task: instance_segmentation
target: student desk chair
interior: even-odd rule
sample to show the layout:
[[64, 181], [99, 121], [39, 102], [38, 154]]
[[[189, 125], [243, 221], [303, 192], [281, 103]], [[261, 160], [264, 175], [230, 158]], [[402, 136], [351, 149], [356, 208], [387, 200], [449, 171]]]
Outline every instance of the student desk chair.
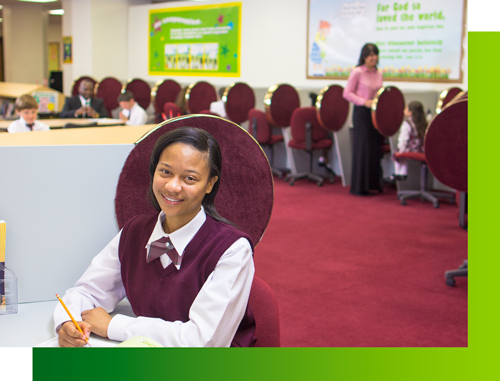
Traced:
[[112, 111], [119, 107], [118, 98], [121, 92], [122, 87], [122, 83], [117, 79], [113, 77], [106, 77], [96, 84], [95, 91], [95, 97], [104, 99], [104, 105], [107, 111], [110, 118], [112, 117]]
[[[272, 173], [267, 159], [260, 146], [243, 128], [234, 123], [219, 117], [195, 114], [177, 117], [163, 122], [141, 139], [130, 153], [120, 175], [116, 192], [115, 207], [117, 221], [120, 228], [131, 218], [139, 214], [157, 213], [147, 198], [150, 181], [148, 168], [152, 149], [157, 139], [166, 132], [182, 126], [196, 127], [206, 130], [216, 138], [221, 149], [223, 159], [220, 188], [215, 200], [216, 208], [220, 215], [230, 220], [251, 237], [256, 247], [267, 227], [272, 211], [274, 195]], [[262, 310], [256, 307], [256, 317], [257, 333], [267, 331], [259, 326], [270, 324], [265, 323], [270, 316], [275, 328], [279, 327], [277, 311], [271, 313], [265, 318], [259, 316]], [[251, 301], [259, 300], [262, 293], [253, 296]], [[274, 327], [272, 331], [275, 338], [280, 335]], [[265, 337], [257, 338], [257, 343], [267, 341]], [[254, 280], [256, 289], [262, 283]], [[264, 297], [269, 298], [270, 292], [264, 292]]]
[[227, 116], [228, 119], [240, 125], [248, 120], [249, 111], [255, 107], [255, 95], [253, 89], [245, 83], [239, 82], [238, 83], [234, 83], [227, 87], [223, 95], [222, 99], [224, 103]]
[[[465, 195], [468, 191], [468, 93], [459, 93], [455, 98], [446, 105], [439, 114], [435, 115], [431, 121], [426, 132], [424, 144], [428, 165], [430, 170], [439, 181], [448, 186], [461, 192], [460, 212], [465, 214], [465, 203], [466, 199]], [[468, 265], [466, 260], [458, 270], [445, 271], [446, 284], [450, 286], [455, 286], [455, 277], [459, 277], [468, 276]]]
[[[151, 100], [154, 106], [157, 117], [157, 122], [160, 122], [166, 119], [166, 118], [161, 119], [162, 114], [164, 109], [164, 105], [169, 102], [174, 104], [178, 94], [181, 90], [180, 84], [174, 80], [170, 79], [165, 79], [157, 82], [151, 91]], [[166, 115], [168, 116], [168, 112]]]
[[217, 101], [217, 94], [215, 89], [210, 83], [203, 81], [199, 81], [201, 82], [196, 82], [189, 85], [186, 91], [185, 97], [186, 103], [186, 109], [189, 114], [197, 114], [204, 110], [210, 110], [210, 103]]

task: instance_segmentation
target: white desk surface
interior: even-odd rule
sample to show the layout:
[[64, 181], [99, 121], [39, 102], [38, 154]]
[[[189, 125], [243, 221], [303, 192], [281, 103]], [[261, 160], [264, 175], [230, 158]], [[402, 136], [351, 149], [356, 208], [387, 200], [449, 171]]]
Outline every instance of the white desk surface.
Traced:
[[[35, 347], [55, 337], [53, 319], [53, 312], [58, 301], [52, 301], [28, 303], [18, 304], [18, 314], [0, 315], [0, 347]], [[121, 314], [129, 316], [135, 316], [127, 300], [126, 299], [119, 303], [112, 315], [117, 314]], [[93, 339], [101, 345], [97, 346], [113, 346], [117, 343], [91, 334], [91, 343]]]

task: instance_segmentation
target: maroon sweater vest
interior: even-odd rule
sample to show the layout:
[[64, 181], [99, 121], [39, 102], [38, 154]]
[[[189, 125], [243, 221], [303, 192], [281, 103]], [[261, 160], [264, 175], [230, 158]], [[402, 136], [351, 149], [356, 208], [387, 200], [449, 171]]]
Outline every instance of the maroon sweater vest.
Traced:
[[[172, 263], [164, 269], [159, 258], [147, 264], [145, 247], [157, 221], [158, 215], [141, 215], [133, 218], [126, 223], [122, 231], [119, 246], [119, 256], [121, 264], [121, 276], [127, 297], [136, 316], [160, 318], [167, 321], [178, 321], [187, 322], [189, 318], [189, 309], [210, 274], [214, 271], [215, 267], [223, 253], [239, 238], [244, 237], [249, 241], [253, 249], [252, 239], [244, 233], [233, 227], [215, 220], [207, 215], [205, 222], [184, 250], [180, 271]], [[255, 320], [251, 310], [248, 305], [244, 316], [230, 346], [247, 347], [255, 344]]]

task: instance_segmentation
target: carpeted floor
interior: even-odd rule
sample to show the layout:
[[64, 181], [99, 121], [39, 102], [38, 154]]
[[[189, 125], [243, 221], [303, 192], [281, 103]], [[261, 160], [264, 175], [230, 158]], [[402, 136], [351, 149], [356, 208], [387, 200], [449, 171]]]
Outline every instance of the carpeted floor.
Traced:
[[444, 276], [445, 270], [456, 269], [467, 256], [467, 232], [458, 226], [457, 206], [443, 201], [440, 208], [434, 209], [430, 203], [423, 203], [419, 199], [409, 200], [407, 206], [400, 206], [394, 187], [386, 186], [383, 194], [364, 198], [349, 195], [349, 187], [343, 188], [339, 181], [319, 187], [306, 180], [298, 180], [293, 187], [275, 177], [275, 200], [273, 212], [267, 231], [255, 251], [256, 275], [266, 281], [274, 291], [279, 304], [282, 347], [467, 347], [467, 306], [468, 278], [457, 278], [456, 287], [446, 286]]

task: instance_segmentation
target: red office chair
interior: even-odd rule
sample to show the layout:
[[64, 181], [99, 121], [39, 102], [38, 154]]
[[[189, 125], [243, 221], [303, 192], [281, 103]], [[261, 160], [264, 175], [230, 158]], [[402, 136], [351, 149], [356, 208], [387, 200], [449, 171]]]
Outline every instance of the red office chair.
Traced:
[[249, 301], [249, 305], [253, 312], [256, 323], [256, 329], [255, 336], [257, 340], [254, 346], [257, 347], [280, 347], [280, 338], [279, 311], [277, 301], [271, 288], [261, 279], [255, 276], [254, 275]]
[[181, 109], [174, 103], [170, 102], [166, 102], [163, 106], [163, 111], [162, 116], [164, 121], [165, 120], [172, 119], [172, 118], [180, 116], [182, 113]]
[[[157, 82], [153, 88], [151, 92], [151, 99], [155, 108], [155, 111], [158, 117], [159, 116], [163, 113], [163, 108], [164, 104], [168, 102], [175, 103], [177, 96], [181, 89], [180, 84], [173, 80], [169, 79], [165, 79]], [[158, 122], [162, 121], [158, 118]]]
[[[467, 207], [468, 177], [468, 93], [464, 92], [456, 95], [431, 121], [425, 134], [424, 146], [430, 171], [442, 183], [460, 192], [459, 215], [459, 225], [466, 230], [465, 215]], [[445, 272], [446, 285], [455, 286], [455, 277], [468, 277], [468, 264], [466, 259], [458, 269]]]
[[122, 87], [122, 91], [130, 91], [134, 94], [134, 98], [137, 103], [146, 111], [151, 102], [151, 89], [148, 83], [141, 79], [136, 78], [130, 80]]
[[113, 77], [106, 77], [97, 84], [95, 88], [95, 94], [97, 98], [102, 98], [104, 101], [104, 105], [108, 112], [109, 117], [112, 117], [112, 110], [113, 110], [119, 107], [118, 101], [117, 100], [122, 88], [121, 82], [117, 79]]
[[234, 83], [227, 87], [225, 92], [222, 98], [224, 102], [227, 118], [228, 119], [238, 124], [245, 122], [248, 118], [249, 111], [255, 107], [255, 97], [253, 89], [245, 83], [238, 82], [240, 83]]
[[[312, 170], [313, 166], [313, 150], [319, 150], [328, 149], [332, 146], [332, 142], [328, 137], [327, 131], [321, 127], [318, 120], [315, 107], [299, 107], [293, 113], [291, 119], [291, 127], [292, 139], [288, 142], [289, 147], [306, 151], [309, 155], [309, 172], [305, 173], [289, 174], [286, 176], [285, 181], [290, 180], [290, 185], [293, 185], [295, 180], [305, 178], [316, 181], [318, 186], [322, 186], [325, 177], [314, 174]], [[326, 177], [333, 183], [334, 177]]]
[[197, 114], [204, 110], [210, 110], [210, 103], [217, 101], [217, 94], [215, 89], [209, 82], [199, 81], [201, 82], [192, 83], [186, 91], [185, 100], [186, 98], [186, 109], [189, 114]]
[[80, 83], [84, 80], [88, 80], [92, 82], [94, 86], [96, 85], [97, 81], [93, 78], [89, 76], [82, 76], [73, 81], [72, 86], [71, 94], [72, 96], [79, 95], [79, 89]]
[[269, 124], [265, 114], [263, 111], [256, 109], [251, 109], [248, 113], [248, 120], [250, 121], [249, 132], [257, 141], [262, 147], [269, 147], [271, 152], [269, 159], [271, 166], [272, 173], [276, 175], [281, 179], [285, 171], [274, 167], [273, 168], [274, 146], [276, 143], [283, 142], [283, 135], [272, 135], [272, 128]]
[[395, 156], [398, 159], [407, 159], [419, 161], [421, 163], [420, 184], [420, 190], [412, 190], [398, 191], [397, 195], [400, 201], [401, 205], [407, 205], [406, 200], [413, 198], [419, 197], [423, 200], [427, 200], [433, 204], [434, 208], [438, 208], [440, 206], [438, 198], [444, 198], [448, 199], [453, 203], [455, 196], [452, 194], [444, 192], [428, 191], [427, 186], [428, 168], [425, 154], [417, 152], [405, 152], [403, 153], [396, 153]]

